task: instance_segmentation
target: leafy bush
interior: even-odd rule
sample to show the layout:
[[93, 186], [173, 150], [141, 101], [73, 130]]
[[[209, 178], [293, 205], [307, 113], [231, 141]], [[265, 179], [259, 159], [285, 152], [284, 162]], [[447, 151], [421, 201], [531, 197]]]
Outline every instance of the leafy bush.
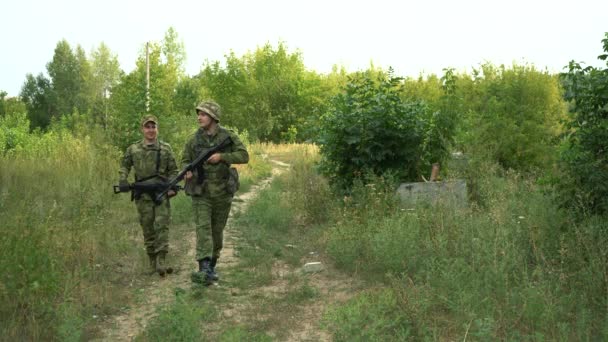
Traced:
[[406, 102], [400, 98], [401, 79], [392, 76], [392, 70], [387, 74], [380, 73], [374, 76], [369, 73], [356, 74], [347, 85], [345, 91], [333, 98], [331, 109], [321, 118], [319, 143], [322, 157], [320, 169], [336, 185], [343, 188], [349, 188], [355, 179], [368, 172], [378, 175], [393, 174], [402, 179], [411, 180], [419, 180], [420, 170], [430, 170], [430, 163], [441, 160], [425, 160], [424, 156], [437, 156], [430, 149], [442, 149], [449, 139], [442, 139], [450, 134], [449, 131], [439, 134], [445, 121], [440, 119], [442, 113], [433, 111], [423, 102]]
[[[571, 119], [568, 124], [568, 129], [565, 144], [562, 149], [561, 160], [566, 166], [568, 177], [561, 181], [560, 186], [564, 202], [571, 207], [594, 213], [608, 213], [608, 156], [606, 152], [608, 148], [608, 68], [602, 69], [591, 67], [584, 68], [578, 63], [572, 61], [569, 65], [569, 72], [561, 74], [564, 87], [566, 91], [564, 95], [566, 100], [570, 101]], [[608, 56], [608, 32], [602, 41], [605, 54], [599, 56], [598, 59], [607, 60]]]
[[457, 81], [457, 96], [462, 99], [463, 111], [465, 115], [464, 125], [458, 135], [458, 139], [465, 153], [477, 159], [481, 159], [500, 164], [505, 170], [510, 168], [520, 171], [529, 171], [541, 168], [545, 169], [551, 166], [555, 159], [557, 139], [562, 128], [560, 122], [565, 116], [566, 107], [562, 98], [558, 79], [547, 72], [537, 70], [532, 66], [521, 66], [517, 65], [496, 67], [488, 63], [481, 66], [480, 70], [474, 70], [472, 77], [460, 77]]
[[13, 113], [15, 114], [10, 114], [0, 117], [0, 155], [6, 154], [8, 152], [17, 148], [17, 147], [27, 145], [27, 141], [30, 139], [29, 134], [29, 127], [30, 123], [25, 113]]

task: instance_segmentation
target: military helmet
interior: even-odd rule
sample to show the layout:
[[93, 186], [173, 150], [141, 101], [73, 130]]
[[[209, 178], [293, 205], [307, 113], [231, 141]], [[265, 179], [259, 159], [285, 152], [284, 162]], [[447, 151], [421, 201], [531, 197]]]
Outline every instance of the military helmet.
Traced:
[[201, 102], [196, 108], [196, 110], [197, 114], [200, 110], [201, 111], [207, 114], [211, 117], [218, 122], [220, 121], [221, 112], [221, 108], [217, 103], [210, 101], [204, 101], [206, 102]]

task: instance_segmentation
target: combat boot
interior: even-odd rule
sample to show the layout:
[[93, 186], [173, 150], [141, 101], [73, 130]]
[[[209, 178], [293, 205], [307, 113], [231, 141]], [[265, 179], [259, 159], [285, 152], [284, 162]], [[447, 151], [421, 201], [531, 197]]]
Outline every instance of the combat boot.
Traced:
[[156, 265], [156, 270], [161, 277], [165, 275], [166, 274], [171, 274], [173, 271], [172, 267], [166, 265], [166, 252], [159, 252], [158, 254], [157, 252]]
[[215, 270], [215, 267], [217, 263], [218, 258], [216, 257], [212, 257], [210, 261], [208, 275], [210, 279], [214, 281], [218, 281], [219, 279], [219, 277]]
[[198, 261], [199, 268], [198, 272], [193, 272], [191, 276], [192, 282], [202, 284], [207, 286], [211, 284], [213, 280], [209, 277], [210, 269], [210, 257], [205, 257]]

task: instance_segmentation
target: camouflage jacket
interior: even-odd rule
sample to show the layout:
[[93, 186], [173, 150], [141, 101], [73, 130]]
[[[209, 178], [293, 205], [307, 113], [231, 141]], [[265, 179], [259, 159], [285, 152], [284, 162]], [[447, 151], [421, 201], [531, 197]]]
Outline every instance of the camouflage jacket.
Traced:
[[182, 156], [182, 166], [184, 167], [190, 163], [206, 149], [216, 146], [230, 135], [233, 143], [228, 146], [219, 152], [222, 157], [222, 162], [215, 164], [211, 164], [207, 163], [203, 164], [203, 175], [199, 174], [198, 170], [193, 171], [194, 176], [190, 181], [186, 182], [185, 190], [186, 194], [198, 196], [204, 195], [217, 196], [225, 194], [227, 190], [226, 187], [229, 175], [229, 169], [231, 164], [246, 164], [249, 160], [249, 155], [244, 145], [236, 133], [219, 126], [214, 136], [207, 135], [203, 129], [199, 128], [188, 141], [185, 146]]
[[177, 164], [170, 145], [162, 141], [158, 141], [154, 144], [146, 146], [143, 140], [128, 147], [123, 157], [119, 171], [119, 181], [126, 181], [132, 167], [134, 171], [135, 182], [142, 181], [149, 183], [163, 182], [176, 176], [178, 172]]

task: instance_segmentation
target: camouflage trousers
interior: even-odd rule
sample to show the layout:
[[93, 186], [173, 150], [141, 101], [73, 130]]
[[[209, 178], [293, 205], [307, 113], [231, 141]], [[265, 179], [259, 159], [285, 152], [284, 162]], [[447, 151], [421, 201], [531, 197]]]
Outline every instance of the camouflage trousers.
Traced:
[[164, 200], [160, 205], [156, 206], [152, 200], [152, 199], [145, 195], [135, 201], [139, 215], [140, 223], [143, 231], [144, 243], [146, 251], [149, 255], [154, 255], [160, 252], [168, 252], [168, 247], [169, 228], [171, 217], [170, 208], [170, 204], [169, 200]]
[[192, 196], [193, 211], [196, 229], [196, 259], [199, 260], [209, 256], [219, 258], [223, 245], [223, 232], [230, 212], [232, 200], [232, 195], [226, 193], [217, 197], [201, 196]]

